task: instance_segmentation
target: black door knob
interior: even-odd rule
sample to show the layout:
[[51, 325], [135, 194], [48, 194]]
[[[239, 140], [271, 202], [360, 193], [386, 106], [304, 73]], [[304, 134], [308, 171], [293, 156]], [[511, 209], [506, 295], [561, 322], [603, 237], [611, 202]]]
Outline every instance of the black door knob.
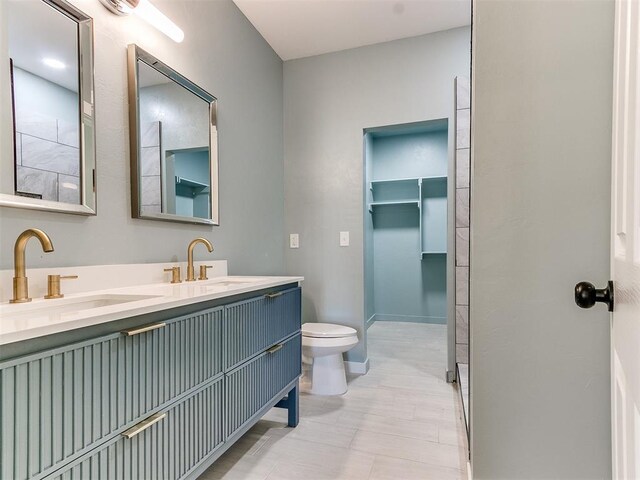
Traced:
[[578, 306], [582, 308], [590, 308], [594, 306], [596, 302], [601, 302], [607, 304], [608, 308], [608, 311], [612, 312], [614, 307], [614, 295], [613, 282], [609, 280], [605, 289], [598, 289], [592, 284], [588, 282], [580, 282], [575, 287], [575, 301]]

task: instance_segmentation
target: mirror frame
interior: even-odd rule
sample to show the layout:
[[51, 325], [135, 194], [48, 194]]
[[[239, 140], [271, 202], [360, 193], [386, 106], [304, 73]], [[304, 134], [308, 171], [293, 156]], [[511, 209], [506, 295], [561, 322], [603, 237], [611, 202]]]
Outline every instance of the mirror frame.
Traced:
[[[132, 218], [188, 223], [193, 224], [219, 226], [218, 142], [217, 133], [217, 99], [206, 91], [153, 56], [136, 45], [130, 44], [127, 51], [128, 61], [130, 155], [131, 195]], [[139, 167], [140, 157], [140, 126], [139, 115], [140, 109], [138, 91], [139, 86], [138, 75], [138, 61], [141, 61], [205, 101], [209, 104], [209, 146], [210, 180], [211, 190], [210, 199], [211, 219], [184, 216], [167, 213], [142, 213], [140, 200], [141, 178]]]
[[[78, 46], [79, 100], [78, 109], [80, 130], [79, 134], [80, 144], [80, 151], [81, 204], [74, 204], [19, 196], [14, 194], [0, 193], [0, 206], [85, 215], [97, 215], [96, 154], [94, 64], [94, 38], [93, 19], [65, 0], [41, 0], [60, 13], [75, 21], [78, 25]], [[13, 175], [15, 179], [16, 131], [15, 113], [11, 111], [13, 163], [14, 169]]]

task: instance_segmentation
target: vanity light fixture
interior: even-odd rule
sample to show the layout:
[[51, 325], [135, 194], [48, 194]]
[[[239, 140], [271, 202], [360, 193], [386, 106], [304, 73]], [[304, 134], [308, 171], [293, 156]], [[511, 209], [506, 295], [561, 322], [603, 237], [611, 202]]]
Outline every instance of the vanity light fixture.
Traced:
[[100, 0], [102, 4], [112, 12], [118, 15], [127, 15], [132, 13], [144, 20], [176, 42], [181, 43], [184, 38], [184, 32], [177, 25], [161, 12], [148, 0]]
[[62, 62], [58, 60], [51, 58], [44, 58], [42, 61], [45, 65], [51, 68], [58, 70], [62, 70], [66, 68], [66, 65]]

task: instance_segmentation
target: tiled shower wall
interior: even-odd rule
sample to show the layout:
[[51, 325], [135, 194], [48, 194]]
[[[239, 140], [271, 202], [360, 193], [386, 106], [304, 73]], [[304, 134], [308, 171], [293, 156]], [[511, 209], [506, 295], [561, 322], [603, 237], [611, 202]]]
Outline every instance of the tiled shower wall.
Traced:
[[76, 204], [80, 203], [79, 175], [80, 171], [79, 130], [77, 124], [35, 113], [23, 113], [16, 120], [16, 179], [17, 191], [33, 194], [41, 195], [43, 199]]
[[161, 198], [162, 194], [161, 185], [161, 123], [157, 121], [155, 122], [147, 122], [142, 126], [141, 139], [141, 158], [140, 162], [141, 174], [141, 209], [143, 213], [161, 213]]
[[455, 247], [456, 281], [456, 363], [468, 364], [469, 347], [469, 273], [470, 257], [469, 252], [470, 196], [470, 83], [467, 77], [456, 77], [455, 83], [456, 111], [455, 119], [456, 129], [456, 200], [455, 204], [456, 218], [456, 243]]

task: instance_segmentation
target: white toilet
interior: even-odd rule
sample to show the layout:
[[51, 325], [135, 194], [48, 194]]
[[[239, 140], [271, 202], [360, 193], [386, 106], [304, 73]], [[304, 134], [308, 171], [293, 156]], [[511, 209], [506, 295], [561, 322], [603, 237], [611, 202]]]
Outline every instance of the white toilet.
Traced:
[[303, 376], [301, 382], [301, 390], [315, 395], [337, 395], [344, 394], [347, 390], [346, 376], [342, 354], [355, 346], [358, 342], [357, 333], [355, 329], [345, 326], [326, 323], [304, 323], [302, 329]]

